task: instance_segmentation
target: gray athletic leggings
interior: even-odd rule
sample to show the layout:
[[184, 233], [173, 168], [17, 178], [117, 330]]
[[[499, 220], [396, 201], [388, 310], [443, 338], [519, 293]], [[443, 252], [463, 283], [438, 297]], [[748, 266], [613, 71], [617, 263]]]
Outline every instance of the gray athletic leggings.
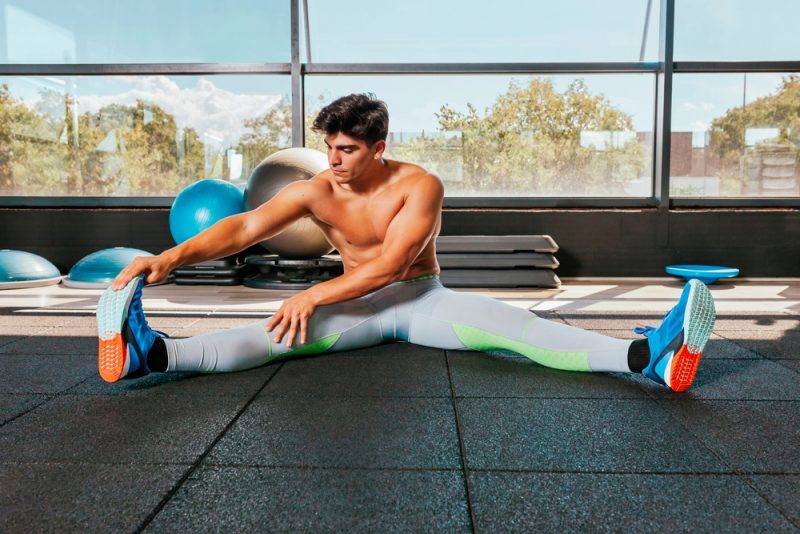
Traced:
[[630, 372], [627, 357], [630, 341], [617, 339], [540, 318], [528, 311], [485, 296], [453, 291], [443, 287], [437, 276], [425, 276], [413, 280], [397, 282], [356, 299], [318, 307], [309, 319], [307, 344], [301, 345], [296, 337], [293, 349], [285, 345], [287, 337], [277, 344], [266, 330], [267, 319], [244, 327], [182, 339], [165, 339], [169, 371], [229, 372], [249, 369], [292, 356], [344, 351], [372, 346], [391, 341], [402, 341], [439, 349], [511, 352], [523, 355], [544, 366], [571, 371]]

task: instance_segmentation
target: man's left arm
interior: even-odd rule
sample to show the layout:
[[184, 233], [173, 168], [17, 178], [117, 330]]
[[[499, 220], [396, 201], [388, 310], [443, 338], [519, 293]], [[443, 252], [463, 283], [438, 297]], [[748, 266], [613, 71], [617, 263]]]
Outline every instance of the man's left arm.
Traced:
[[317, 306], [349, 300], [369, 293], [403, 278], [414, 261], [433, 236], [441, 209], [444, 192], [441, 181], [433, 175], [422, 176], [407, 197], [403, 206], [391, 221], [386, 232], [381, 254], [336, 278], [316, 285], [288, 300], [269, 322], [266, 330], [271, 331], [277, 325], [274, 335], [275, 342], [279, 342], [288, 329], [287, 345], [291, 346], [299, 329], [301, 344], [307, 341], [307, 320]]

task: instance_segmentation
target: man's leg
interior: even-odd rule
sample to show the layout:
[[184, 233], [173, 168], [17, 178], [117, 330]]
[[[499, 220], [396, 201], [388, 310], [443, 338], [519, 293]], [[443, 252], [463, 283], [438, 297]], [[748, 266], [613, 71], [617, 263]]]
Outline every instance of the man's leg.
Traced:
[[141, 305], [142, 277], [137, 277], [122, 290], [115, 292], [108, 290], [102, 295], [97, 310], [99, 341], [99, 371], [104, 380], [112, 382], [124, 377], [139, 377], [154, 371], [181, 371], [226, 372], [245, 370], [286, 357], [346, 350], [380, 344], [383, 338], [375, 308], [364, 297], [332, 305], [318, 307], [308, 321], [308, 342], [301, 346], [296, 338], [292, 349], [286, 346], [286, 337], [279, 343], [274, 342], [270, 333], [266, 331], [267, 320], [244, 327], [182, 339], [170, 339], [148, 327]]
[[667, 316], [661, 327], [647, 331], [650, 339], [637, 341], [621, 340], [540, 318], [530, 312], [485, 296], [457, 292], [441, 287], [432, 291], [413, 309], [409, 331], [409, 341], [416, 344], [454, 350], [511, 351], [523, 355], [544, 366], [571, 371], [620, 372], [644, 372], [647, 376], [678, 391], [686, 390], [694, 377], [702, 350], [710, 334], [714, 319], [713, 302], [705, 285], [692, 281], [685, 289], [678, 304]]

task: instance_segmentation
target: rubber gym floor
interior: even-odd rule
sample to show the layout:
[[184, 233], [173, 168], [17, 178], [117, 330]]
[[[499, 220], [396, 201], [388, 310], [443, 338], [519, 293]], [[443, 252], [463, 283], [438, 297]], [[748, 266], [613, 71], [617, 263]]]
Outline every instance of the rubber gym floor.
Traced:
[[[0, 529], [4, 532], [61, 531], [100, 532], [150, 531], [415, 531], [458, 532], [636, 531], [793, 532], [800, 524], [800, 280], [751, 279], [712, 285], [719, 315], [692, 390], [675, 395], [635, 375], [569, 373], [542, 368], [522, 357], [436, 350], [407, 344], [391, 344], [357, 351], [291, 360], [232, 375], [162, 374], [106, 385], [96, 373], [96, 334], [93, 313], [100, 292], [58, 286], [0, 291]], [[631, 329], [638, 321], [656, 325], [680, 293], [681, 283], [668, 279], [565, 280], [561, 290], [480, 291], [553, 320], [619, 337], [636, 338]], [[177, 338], [243, 325], [270, 314], [287, 294], [243, 288], [157, 286], [145, 288], [144, 307], [153, 326]]]

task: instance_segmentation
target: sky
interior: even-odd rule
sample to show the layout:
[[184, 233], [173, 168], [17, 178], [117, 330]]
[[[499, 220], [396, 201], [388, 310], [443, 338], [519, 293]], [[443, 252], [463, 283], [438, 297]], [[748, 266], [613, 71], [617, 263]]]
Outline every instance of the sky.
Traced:
[[[478, 62], [639, 61], [657, 60], [658, 0], [654, 0], [641, 57], [648, 0], [493, 0], [406, 0], [390, 3], [367, 0], [309, 0], [311, 59], [316, 62]], [[140, 0], [136, 2], [115, 0], [0, 0], [0, 62], [15, 63], [215, 62], [226, 63], [289, 62], [289, 2], [285, 0]], [[235, 137], [241, 133], [241, 118], [261, 114], [289, 91], [288, 77], [257, 75], [217, 76], [99, 77], [47, 77], [2, 79], [17, 97], [33, 103], [41, 86], [74, 90], [85, 109], [92, 110], [110, 101], [130, 103], [145, 95], [175, 115], [177, 120], [212, 136]], [[800, 58], [800, 43], [793, 28], [800, 19], [800, 0], [676, 0], [675, 60], [795, 60]], [[435, 130], [435, 112], [445, 103], [462, 112], [470, 102], [482, 111], [507, 89], [510, 80], [525, 81], [526, 76], [306, 76], [306, 92], [309, 103], [356, 91], [371, 91], [389, 104], [393, 131]], [[736, 74], [682, 74], [674, 77], [673, 122], [674, 131], [701, 131], [730, 108], [776, 91], [781, 74], [748, 74]], [[593, 94], [602, 94], [616, 107], [632, 116], [637, 131], [653, 130], [655, 76], [651, 74], [581, 75]], [[552, 76], [556, 88], [564, 89], [574, 75]]]

